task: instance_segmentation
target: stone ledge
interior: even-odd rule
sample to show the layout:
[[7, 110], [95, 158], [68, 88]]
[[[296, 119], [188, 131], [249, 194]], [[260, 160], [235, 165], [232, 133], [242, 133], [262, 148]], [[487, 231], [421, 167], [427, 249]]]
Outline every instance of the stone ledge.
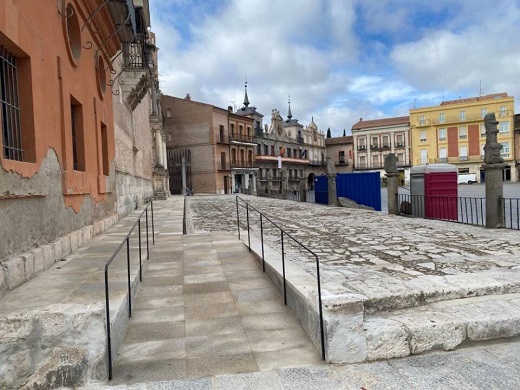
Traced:
[[50, 243], [10, 258], [6, 259], [0, 261], [0, 298], [10, 291], [28, 281], [80, 247], [91, 240], [96, 235], [103, 233], [115, 224], [120, 219], [119, 215], [115, 214], [108, 217], [63, 236]]

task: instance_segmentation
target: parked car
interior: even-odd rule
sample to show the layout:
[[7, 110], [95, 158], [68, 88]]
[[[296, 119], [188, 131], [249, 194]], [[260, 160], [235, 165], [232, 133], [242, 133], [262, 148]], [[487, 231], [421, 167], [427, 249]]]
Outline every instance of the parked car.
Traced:
[[461, 183], [466, 184], [464, 183], [470, 184], [477, 183], [476, 174], [472, 173], [474, 174], [459, 174], [458, 177], [458, 183], [461, 184]]

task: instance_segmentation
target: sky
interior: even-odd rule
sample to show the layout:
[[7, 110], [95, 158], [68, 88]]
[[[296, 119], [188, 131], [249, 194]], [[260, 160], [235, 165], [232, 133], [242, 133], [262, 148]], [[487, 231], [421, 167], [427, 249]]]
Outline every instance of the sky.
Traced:
[[151, 23], [159, 50], [159, 74], [160, 88], [163, 94], [184, 98], [188, 92], [192, 99], [224, 108], [229, 106], [242, 107], [244, 98], [244, 83], [247, 79], [249, 101], [264, 117], [264, 124], [270, 124], [271, 111], [277, 108], [285, 119], [290, 96], [292, 118], [307, 126], [313, 118], [321, 131], [331, 130], [332, 136], [348, 135], [352, 126], [361, 119], [374, 119], [407, 115], [410, 108], [438, 105], [443, 101], [501, 92], [515, 97], [515, 112], [520, 112], [520, 0], [214, 0], [150, 0]]

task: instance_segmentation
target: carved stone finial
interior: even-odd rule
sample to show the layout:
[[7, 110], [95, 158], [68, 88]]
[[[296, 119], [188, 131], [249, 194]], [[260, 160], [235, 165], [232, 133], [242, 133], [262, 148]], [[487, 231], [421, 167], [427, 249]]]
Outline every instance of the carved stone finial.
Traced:
[[499, 143], [497, 141], [498, 128], [497, 130], [498, 121], [497, 121], [494, 113], [490, 113], [485, 116], [484, 120], [486, 131], [486, 143], [484, 147], [485, 156], [484, 160], [486, 164], [496, 164], [503, 163], [503, 159], [501, 156], [500, 151], [503, 146]]
[[398, 159], [397, 156], [393, 153], [389, 153], [391, 154], [386, 155], [384, 161], [384, 168], [387, 174], [394, 174], [398, 173], [397, 166]]

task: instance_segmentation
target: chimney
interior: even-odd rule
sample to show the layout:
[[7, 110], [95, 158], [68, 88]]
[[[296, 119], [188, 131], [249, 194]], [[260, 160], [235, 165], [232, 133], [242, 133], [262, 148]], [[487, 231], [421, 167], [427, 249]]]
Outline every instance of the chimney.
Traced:
[[359, 119], [360, 123], [363, 119], [361, 118]]
[[191, 100], [191, 97], [189, 93], [187, 93], [185, 99], [187, 100]]
[[232, 113], [233, 111], [233, 107], [232, 106], [228, 106], [228, 112]]

